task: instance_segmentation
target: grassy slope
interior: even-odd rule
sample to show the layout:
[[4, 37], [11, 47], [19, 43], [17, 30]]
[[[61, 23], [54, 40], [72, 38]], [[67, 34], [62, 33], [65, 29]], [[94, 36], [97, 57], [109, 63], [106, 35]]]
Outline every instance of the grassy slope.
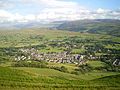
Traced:
[[[8, 66], [10, 67], [3, 66], [5, 67], [0, 67], [0, 90], [5, 90], [9, 89], [11, 90], [18, 89], [22, 90], [20, 88], [27, 90], [28, 89], [33, 90], [40, 89], [40, 88], [44, 90], [54, 89], [59, 90], [73, 90], [73, 88], [76, 90], [83, 89], [87, 90], [91, 89], [94, 90], [98, 90], [102, 88], [103, 90], [106, 89], [114, 89], [114, 88], [118, 89], [120, 88], [118, 84], [120, 82], [116, 81], [120, 78], [114, 79], [116, 78], [112, 79], [109, 78], [109, 82], [107, 81], [108, 79], [103, 80], [103, 83], [102, 80], [100, 79], [110, 76], [119, 75], [119, 73], [111, 72], [94, 71], [83, 74], [77, 75], [66, 73], [51, 69], [43, 68], [36, 68], [18, 67], [19, 68], [12, 67]], [[60, 67], [61, 66], [65, 66], [70, 71], [71, 71], [76, 68], [78, 68], [75, 65], [71, 64], [61, 64], [49, 63], [49, 66], [56, 66]], [[92, 66], [97, 67], [104, 66], [104, 63], [103, 63], [99, 61], [89, 61], [88, 63]], [[97, 81], [97, 79], [101, 81]], [[111, 82], [113, 83], [108, 83]]]
[[[119, 81], [120, 77], [116, 76], [118, 78], [114, 78], [116, 77], [114, 75], [118, 74], [116, 73], [107, 73], [101, 72], [101, 75], [103, 74], [104, 76], [102, 76], [103, 78], [104, 77], [103, 80], [101, 79], [96, 80], [98, 79], [95, 79], [99, 76], [100, 79], [101, 76], [100, 76], [100, 72], [99, 74], [95, 73], [86, 73], [88, 74], [78, 76], [61, 72], [54, 70], [49, 69], [25, 68], [14, 68], [0, 67], [0, 87], [1, 89], [13, 88], [20, 88], [18, 87], [26, 88], [32, 88], [30, 89], [37, 88], [84, 88], [93, 88], [93, 89], [101, 87], [105, 88], [109, 88], [110, 87], [115, 88], [113, 87], [119, 88], [118, 79]], [[105, 78], [106, 75], [107, 76], [109, 76], [110, 74], [111, 76], [109, 79], [109, 77]], [[92, 79], [90, 80], [86, 80], [87, 78]], [[112, 77], [113, 74], [113, 79], [110, 79]], [[108, 79], [109, 81], [109, 82], [107, 81]], [[100, 80], [100, 82], [98, 81], [99, 80]]]
[[88, 64], [92, 66], [93, 68], [98, 67], [104, 67], [105, 65], [105, 63], [100, 61], [88, 61]]

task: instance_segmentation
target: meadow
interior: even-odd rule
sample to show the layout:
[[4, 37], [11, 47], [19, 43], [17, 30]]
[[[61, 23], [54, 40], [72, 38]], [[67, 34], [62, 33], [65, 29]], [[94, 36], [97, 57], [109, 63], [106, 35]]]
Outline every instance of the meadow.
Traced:
[[[119, 90], [120, 88], [119, 83], [120, 85], [120, 71], [119, 67], [114, 67], [111, 71], [111, 67], [106, 68], [112, 61], [108, 62], [104, 60], [103, 56], [108, 54], [116, 56], [116, 57], [119, 56], [120, 46], [119, 44], [120, 38], [118, 37], [108, 35], [94, 34], [75, 32], [66, 31], [41, 29], [27, 29], [25, 30], [18, 30], [0, 31], [0, 90]], [[102, 60], [97, 58], [88, 60], [87, 64], [93, 69], [89, 71], [86, 71], [83, 73], [79, 71], [79, 66], [74, 64], [64, 63], [59, 63], [49, 62], [46, 67], [42, 68], [30, 67], [16, 67], [12, 66], [17, 62], [14, 59], [15, 55], [17, 55], [18, 49], [23, 48], [28, 48], [30, 47], [34, 48], [38, 50], [38, 52], [49, 53], [57, 53], [69, 50], [71, 51], [71, 54], [85, 54], [89, 56], [90, 54], [100, 58], [101, 55]], [[63, 66], [66, 68], [67, 72], [63, 72], [53, 68], [53, 67], [57, 68], [61, 68]], [[90, 57], [86, 57], [87, 60]], [[108, 51], [110, 50], [111, 52]]]

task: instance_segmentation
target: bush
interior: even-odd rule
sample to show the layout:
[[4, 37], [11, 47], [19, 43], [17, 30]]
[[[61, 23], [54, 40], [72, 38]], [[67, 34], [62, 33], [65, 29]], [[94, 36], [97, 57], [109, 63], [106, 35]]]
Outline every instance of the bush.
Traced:
[[82, 73], [88, 72], [94, 69], [89, 65], [87, 64], [85, 65], [80, 65], [78, 69], [75, 69], [75, 71], [78, 71]]
[[110, 65], [109, 64], [104, 67], [107, 71], [117, 72], [120, 72], [120, 66], [116, 66]]
[[60, 66], [62, 67], [51, 67], [51, 69], [53, 69], [63, 72], [68, 73], [68, 69], [64, 66]]
[[18, 67], [31, 67], [42, 68], [46, 68], [47, 67], [47, 63], [43, 61], [38, 61], [40, 62], [36, 61], [29, 61], [31, 62], [25, 61], [19, 61], [14, 64], [13, 65], [13, 66]]
[[67, 68], [65, 66], [61, 66], [60, 69], [61, 72], [68, 72]]
[[72, 71], [71, 74], [79, 75], [81, 73], [78, 71]]

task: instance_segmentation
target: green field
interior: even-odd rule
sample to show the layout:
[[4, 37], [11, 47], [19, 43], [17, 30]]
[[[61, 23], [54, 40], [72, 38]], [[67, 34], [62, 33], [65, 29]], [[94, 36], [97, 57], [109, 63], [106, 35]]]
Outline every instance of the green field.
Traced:
[[[55, 30], [50, 30], [42, 29], [44, 30], [34, 29], [26, 30], [28, 29], [24, 30], [18, 30], [0, 31], [0, 90], [119, 90], [120, 88], [119, 83], [120, 85], [120, 71], [119, 67], [110, 67], [111, 63], [112, 62], [104, 61], [103, 55], [114, 55], [114, 57], [118, 57], [119, 55], [120, 45], [118, 44], [120, 39], [119, 37], [116, 37], [108, 35], [92, 34], [75, 32]], [[80, 69], [81, 67], [75, 64], [71, 63], [72, 64], [64, 63], [60, 63], [48, 62], [47, 66], [42, 68], [38, 67], [27, 67], [25, 66], [21, 67], [17, 67], [13, 66], [16, 62], [14, 59], [15, 55], [17, 55], [18, 49], [23, 48], [28, 48], [30, 47], [35, 48], [39, 51], [37, 52], [48, 53], [57, 53], [69, 50], [70, 52], [71, 50], [71, 55], [73, 54], [77, 54], [79, 53], [84, 55], [85, 54], [89, 56], [91, 55], [96, 56], [101, 56], [103, 60], [99, 60], [97, 59], [91, 60], [87, 57], [86, 56], [87, 64], [93, 69], [89, 70], [87, 69], [90, 69], [86, 66], [82, 69], [87, 71], [81, 73]], [[58, 70], [63, 66], [66, 68], [66, 72]], [[112, 57], [109, 59], [113, 60]]]
[[[116, 88], [119, 89], [119, 73], [113, 73], [99, 72], [95, 72], [87, 73], [83, 75], [78, 76], [65, 73], [54, 70], [49, 69], [45, 69], [29, 68], [13, 68], [1, 67], [0, 70], [0, 85], [1, 90], [7, 89], [11, 89], [11, 90], [19, 88], [28, 89], [26, 88], [34, 89], [47, 88], [45, 89], [49, 88], [54, 89], [54, 88], [62, 90], [63, 87], [66, 90], [74, 90], [72, 89], [76, 88], [76, 90], [83, 89], [92, 89], [96, 90], [99, 89], [101, 90], [100, 87], [104, 90], [105, 89], [112, 89]], [[99, 79], [100, 81], [100, 82], [98, 81]], [[107, 81], [108, 79], [109, 81], [109, 82]], [[105, 78], [102, 78], [103, 77]]]

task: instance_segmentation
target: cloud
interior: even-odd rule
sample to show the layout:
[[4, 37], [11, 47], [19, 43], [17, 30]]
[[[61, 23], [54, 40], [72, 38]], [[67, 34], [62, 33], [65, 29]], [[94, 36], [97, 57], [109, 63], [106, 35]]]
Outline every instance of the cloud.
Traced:
[[[19, 2], [20, 5], [24, 6], [29, 5], [34, 5], [32, 4], [39, 6], [40, 8], [40, 10], [36, 10], [37, 14], [35, 13], [28, 14], [26, 13], [23, 15], [19, 13], [21, 12], [14, 12], [14, 13], [9, 10], [4, 9], [7, 5], [8, 2], [10, 2], [10, 0], [1, 0], [0, 3], [0, 8], [1, 6], [0, 13], [0, 22], [24, 22], [41, 21], [54, 21], [67, 20], [71, 20], [88, 19], [120, 19], [120, 9], [116, 10], [110, 10], [99, 8], [98, 9], [93, 11], [94, 10], [90, 10], [85, 7], [82, 6], [75, 2], [68, 1], [62, 0], [17, 0], [17, 4]], [[15, 6], [15, 3], [12, 3], [13, 6]], [[31, 8], [33, 7], [29, 8], [29, 9], [33, 9]]]
[[41, 5], [45, 7], [60, 7], [58, 8], [67, 7], [73, 7], [74, 5], [74, 7], [78, 5], [77, 3], [69, 1], [59, 0], [22, 0], [21, 2], [25, 4], [26, 4], [30, 3], [28, 4], [32, 3], [36, 3]]
[[21, 15], [18, 13], [13, 14], [8, 12], [9, 11], [1, 10], [0, 11], [0, 22], [4, 23], [5, 22], [27, 22], [36, 20], [34, 15], [30, 14], [32, 15], [27, 15], [25, 16]]
[[105, 9], [100, 8], [96, 10], [97, 13], [102, 14], [109, 12], [109, 10], [105, 10]]
[[103, 12], [101, 13], [96, 10], [97, 11], [88, 11], [90, 10], [82, 11], [84, 10], [79, 11], [75, 10], [74, 12], [74, 10], [71, 12], [69, 12], [69, 9], [62, 8], [60, 9], [47, 9], [47, 8], [44, 10], [39, 14], [34, 14], [22, 15], [18, 13], [11, 13], [5, 10], [0, 10], [0, 22], [21, 22], [19, 23], [24, 22], [40, 21], [54, 21], [69, 20], [73, 20], [88, 19], [120, 19], [120, 11], [116, 10], [116, 11]]
[[114, 12], [110, 10], [99, 8], [97, 10], [93, 11], [90, 10], [85, 7], [82, 6], [75, 2], [68, 1], [64, 0], [24, 0], [28, 3], [29, 1], [29, 3], [33, 2], [31, 3], [36, 3], [44, 6], [44, 7], [37, 17], [38, 20], [71, 20], [86, 19], [106, 19], [104, 18], [113, 19], [120, 19], [119, 14], [117, 11], [114, 11]]
[[[46, 20], [50, 21], [51, 20], [71, 20], [76, 19], [80, 16], [77, 14], [81, 13], [88, 12], [88, 11], [85, 7], [81, 6], [74, 2], [61, 0], [22, 0], [18, 2], [25, 5], [32, 4], [41, 5], [42, 9], [43, 10], [38, 11], [38, 14], [37, 15], [31, 14], [33, 15], [24, 15], [24, 16], [17, 13], [18, 14], [12, 14], [9, 12], [4, 10], [4, 13], [5, 11], [7, 16], [8, 17], [12, 18], [9, 20], [14, 21], [19, 21], [17, 20], [26, 21], [38, 20], [36, 21]], [[7, 18], [5, 18], [7, 19], [9, 18]], [[4, 18], [4, 15], [3, 16]], [[17, 18], [14, 18], [15, 17]]]
[[49, 19], [54, 19], [58, 20], [56, 19], [61, 20], [73, 20], [74, 18], [74, 20], [78, 18], [80, 14], [85, 13], [83, 14], [90, 12], [86, 9], [74, 8], [68, 8], [65, 7], [61, 8], [46, 8], [39, 14], [41, 17], [44, 16], [44, 18]]
[[9, 20], [11, 16], [12, 18], [12, 14], [7, 12], [8, 11], [2, 10], [0, 10], [0, 22], [10, 21]]
[[120, 21], [120, 10], [110, 10], [102, 9], [98, 9], [96, 12], [96, 14], [97, 18], [104, 19], [119, 19]]
[[[35, 3], [39, 3], [39, 4], [44, 6], [44, 7], [41, 11], [38, 16], [39, 19], [44, 20], [42, 19], [53, 20], [75, 20], [79, 18], [79, 14], [84, 13], [84, 12], [87, 13], [90, 11], [84, 7], [79, 5], [78, 3], [69, 1], [61, 0], [30, 0], [29, 2], [31, 1]], [[25, 0], [27, 1], [29, 0]]]
[[14, 7], [13, 6], [12, 1], [8, 0], [0, 0], [0, 9], [6, 9]]

